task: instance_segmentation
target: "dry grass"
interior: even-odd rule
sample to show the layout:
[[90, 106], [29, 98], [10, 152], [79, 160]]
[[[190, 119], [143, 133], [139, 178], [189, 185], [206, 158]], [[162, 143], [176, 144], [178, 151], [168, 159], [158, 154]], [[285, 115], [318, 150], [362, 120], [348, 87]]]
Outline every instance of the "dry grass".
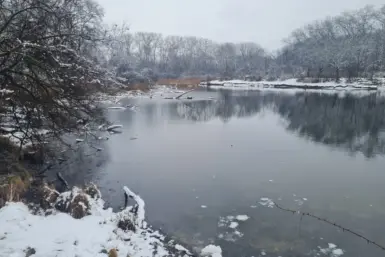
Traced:
[[27, 173], [21, 173], [17, 175], [12, 175], [6, 176], [1, 178], [0, 187], [0, 209], [6, 202], [10, 202], [14, 201], [16, 202], [21, 200], [23, 196], [27, 191], [30, 185], [30, 175]]
[[179, 79], [160, 79], [155, 83], [158, 85], [176, 86], [178, 88], [182, 89], [198, 87], [202, 79], [198, 78], [183, 78]]
[[148, 83], [134, 83], [136, 84], [132, 84], [128, 87], [130, 91], [131, 90], [139, 90], [145, 92], [149, 91], [150, 89], [150, 84]]

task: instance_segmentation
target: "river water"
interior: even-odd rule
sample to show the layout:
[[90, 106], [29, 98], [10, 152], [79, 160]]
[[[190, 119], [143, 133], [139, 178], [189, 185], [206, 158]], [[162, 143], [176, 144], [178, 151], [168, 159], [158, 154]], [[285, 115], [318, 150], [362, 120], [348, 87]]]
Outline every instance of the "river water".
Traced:
[[[333, 256], [333, 245], [327, 250], [329, 242], [344, 250], [344, 256], [362, 257], [383, 256], [384, 252], [363, 240], [332, 226], [311, 218], [291, 214], [275, 208], [269, 208], [258, 203], [262, 197], [269, 198], [287, 208], [313, 213], [351, 229], [385, 246], [385, 158], [385, 98], [377, 94], [354, 94], [278, 91], [205, 91], [191, 92], [192, 100], [166, 100], [161, 97], [122, 100], [122, 105], [135, 104], [139, 110], [109, 110], [110, 121], [124, 125], [123, 133], [111, 136], [105, 145], [108, 157], [90, 177], [101, 187], [104, 199], [113, 207], [117, 208], [123, 205], [122, 186], [126, 185], [142, 196], [146, 203], [146, 212], [149, 222], [192, 248], [214, 243], [221, 246], [226, 256]], [[246, 215], [250, 218], [244, 222], [226, 216]]]

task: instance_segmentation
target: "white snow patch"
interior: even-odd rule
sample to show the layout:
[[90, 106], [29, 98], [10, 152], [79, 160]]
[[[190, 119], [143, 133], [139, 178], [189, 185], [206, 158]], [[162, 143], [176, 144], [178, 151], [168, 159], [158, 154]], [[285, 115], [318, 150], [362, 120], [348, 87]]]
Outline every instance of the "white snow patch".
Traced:
[[12, 90], [4, 89], [0, 89], [0, 94], [4, 94], [2, 95], [7, 94], [11, 94], [15, 92]]
[[191, 254], [188, 249], [187, 249], [181, 245], [177, 244], [173, 247], [175, 247], [175, 249], [179, 250], [177, 251], [186, 252], [187, 254]]
[[[324, 254], [322, 255], [327, 255], [331, 257], [338, 257], [343, 255], [344, 253], [345, 252], [341, 249], [337, 248], [337, 245], [333, 244], [334, 243], [329, 243], [328, 246], [328, 248], [324, 248], [318, 247], [319, 249], [319, 253]], [[318, 253], [317, 255], [319, 255]]]
[[222, 257], [222, 249], [218, 246], [213, 245], [209, 245], [207, 246], [201, 250], [201, 255], [204, 257]]
[[[89, 202], [91, 215], [78, 219], [74, 219], [68, 214], [55, 211], [49, 216], [33, 215], [24, 203], [8, 203], [0, 211], [0, 235], [4, 235], [0, 241], [0, 256], [24, 257], [26, 248], [33, 248], [36, 252], [33, 256], [39, 257], [50, 256], [65, 256], [100, 257], [105, 256], [101, 250], [108, 251], [112, 249], [117, 249], [120, 256], [129, 256], [133, 257], [152, 256], [156, 250], [158, 256], [172, 256], [168, 250], [164, 241], [165, 237], [158, 232], [140, 225], [144, 223], [144, 202], [141, 198], [126, 187], [124, 187], [124, 191], [137, 202], [137, 209], [131, 206], [118, 213], [113, 213], [112, 208], [104, 209], [104, 202], [100, 198], [96, 199], [87, 196]], [[137, 221], [139, 225], [135, 225], [135, 231], [123, 231], [116, 226], [123, 217], [133, 221]], [[81, 191], [75, 188], [72, 192], [61, 193], [59, 199], [69, 199]], [[183, 246], [176, 245], [174, 249], [184, 251], [189, 254]], [[222, 253], [208, 247], [205, 252]]]
[[338, 257], [339, 256], [343, 255], [344, 253], [345, 252], [341, 249], [334, 249], [332, 252], [332, 256]]
[[292, 88], [302, 89], [327, 90], [344, 90], [342, 91], [350, 90], [348, 91], [357, 90], [369, 90], [367, 89], [377, 90], [378, 89], [377, 85], [373, 85], [370, 81], [361, 79], [361, 81], [353, 82], [349, 82], [344, 78], [340, 80], [340, 82], [331, 81], [315, 83], [301, 82], [297, 82], [297, 79], [293, 78], [292, 79], [272, 81], [255, 81], [233, 80], [222, 81], [216, 80], [201, 83], [200, 86], [206, 87], [209, 82], [210, 88], [217, 89], [247, 90], [276, 89], [284, 89], [286, 90]]
[[107, 125], [103, 124], [99, 126], [98, 125], [98, 130], [101, 130]]
[[107, 131], [111, 131], [119, 128], [123, 128], [123, 125], [112, 125], [107, 127]]
[[115, 110], [126, 110], [126, 108], [125, 107], [117, 106], [110, 106], [112, 107], [108, 107], [108, 109]]
[[141, 197], [130, 190], [128, 187], [124, 186], [123, 188], [125, 192], [127, 195], [135, 200], [138, 206], [137, 213], [137, 220], [136, 218], [137, 226], [138, 224], [141, 228], [144, 224], [143, 223], [145, 219], [145, 203]]

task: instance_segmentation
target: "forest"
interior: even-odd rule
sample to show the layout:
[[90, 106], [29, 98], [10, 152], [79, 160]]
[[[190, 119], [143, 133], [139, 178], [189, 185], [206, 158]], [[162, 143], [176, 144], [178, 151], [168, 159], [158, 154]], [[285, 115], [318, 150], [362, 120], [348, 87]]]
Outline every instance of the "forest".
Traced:
[[197, 77], [234, 78], [242, 78], [249, 76], [255, 79], [267, 79], [311, 77], [315, 79], [326, 78], [338, 80], [342, 77], [351, 78], [363, 77], [371, 79], [376, 76], [384, 76], [385, 66], [385, 4], [381, 9], [368, 6], [358, 10], [344, 13], [335, 17], [330, 17], [310, 23], [292, 32], [284, 41], [283, 47], [273, 52], [264, 49], [256, 42], [248, 42], [234, 43], [230, 42], [218, 43], [208, 39], [196, 37], [164, 36], [158, 33], [142, 32], [130, 33], [126, 26], [112, 26], [111, 31], [116, 39], [115, 43], [103, 57], [105, 65], [116, 70], [117, 75], [129, 79], [136, 76], [155, 78]]

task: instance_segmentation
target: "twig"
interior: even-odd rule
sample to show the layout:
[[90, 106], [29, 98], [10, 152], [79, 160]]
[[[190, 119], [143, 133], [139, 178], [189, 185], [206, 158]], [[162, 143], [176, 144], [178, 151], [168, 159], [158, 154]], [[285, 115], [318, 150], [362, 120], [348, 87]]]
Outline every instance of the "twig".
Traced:
[[279, 209], [283, 211], [293, 213], [291, 214], [296, 214], [301, 215], [301, 220], [303, 216], [308, 216], [310, 217], [318, 220], [328, 224], [336, 227], [340, 229], [344, 232], [346, 231], [347, 232], [366, 241], [368, 244], [372, 244], [380, 249], [385, 251], [385, 246], [383, 246], [377, 243], [358, 233], [340, 225], [330, 221], [326, 219], [307, 212], [303, 212], [295, 210], [289, 209], [282, 207], [275, 202], [274, 201], [274, 205]]
[[177, 99], [178, 99], [184, 95], [195, 90], [196, 89], [191, 89], [193, 90], [190, 90], [181, 94], [174, 98]]
[[68, 190], [69, 188], [69, 184], [68, 183], [64, 178], [60, 172], [57, 172], [57, 177], [59, 181], [63, 183], [66, 187]]

